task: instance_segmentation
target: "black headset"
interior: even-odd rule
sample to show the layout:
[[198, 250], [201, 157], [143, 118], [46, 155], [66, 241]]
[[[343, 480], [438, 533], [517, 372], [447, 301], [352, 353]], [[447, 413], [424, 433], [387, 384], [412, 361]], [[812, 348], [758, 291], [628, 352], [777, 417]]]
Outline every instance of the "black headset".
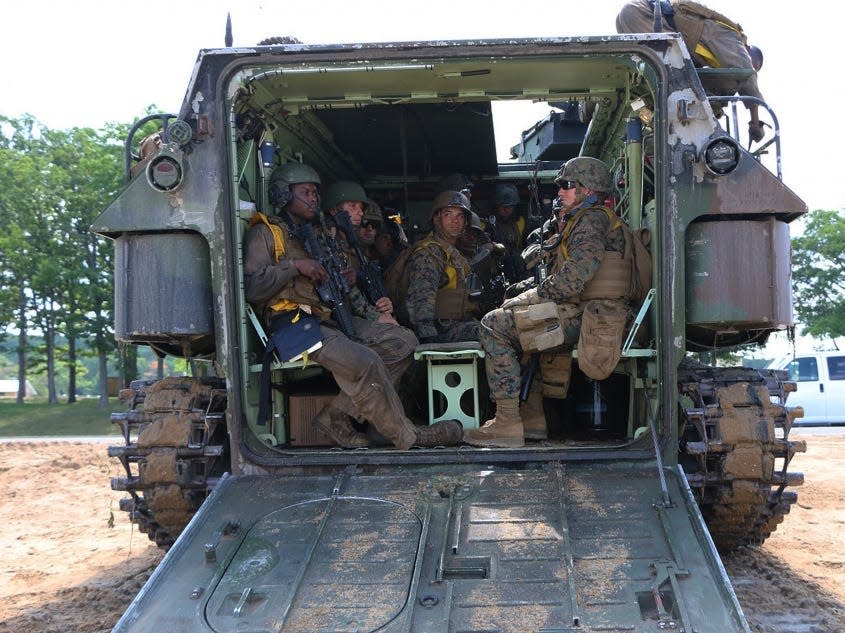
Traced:
[[290, 185], [283, 187], [280, 186], [276, 183], [272, 183], [268, 189], [268, 195], [271, 206], [278, 208], [283, 208], [292, 201], [293, 195], [290, 189]]

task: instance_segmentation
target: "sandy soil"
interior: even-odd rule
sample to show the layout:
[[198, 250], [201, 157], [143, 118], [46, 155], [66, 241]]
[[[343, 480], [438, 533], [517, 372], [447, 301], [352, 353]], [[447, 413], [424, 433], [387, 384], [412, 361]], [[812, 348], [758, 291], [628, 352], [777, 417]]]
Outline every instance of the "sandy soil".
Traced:
[[[107, 458], [105, 445], [66, 442], [0, 443], [0, 557], [0, 632], [86, 633], [109, 632], [163, 555], [129, 524], [126, 514], [117, 508], [121, 494], [110, 491], [107, 479], [118, 474], [118, 464]], [[795, 457], [792, 470], [804, 471], [807, 483], [799, 490], [799, 504], [763, 547], [744, 549], [726, 558], [724, 562], [754, 632], [761, 633], [834, 633], [845, 629], [845, 437], [808, 436], [809, 452]]]

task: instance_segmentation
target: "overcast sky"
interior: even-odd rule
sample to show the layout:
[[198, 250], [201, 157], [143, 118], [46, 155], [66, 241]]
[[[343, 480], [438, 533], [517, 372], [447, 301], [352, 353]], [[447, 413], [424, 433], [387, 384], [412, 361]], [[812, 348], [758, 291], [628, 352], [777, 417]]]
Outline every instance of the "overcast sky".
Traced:
[[[292, 34], [309, 43], [489, 37], [516, 37], [613, 33], [621, 0], [498, 1], [442, 0], [378, 2], [374, 0], [275, 1], [245, 0], [146, 0], [142, 2], [25, 0], [3, 4], [0, 30], [0, 113], [13, 118], [27, 112], [54, 129], [78, 126], [100, 127], [107, 121], [131, 121], [153, 102], [163, 111], [178, 112], [198, 50], [223, 46], [226, 14], [231, 11], [235, 46], [249, 46], [268, 36]], [[758, 79], [763, 93], [781, 123], [784, 181], [813, 208], [841, 210], [845, 207], [841, 152], [845, 142], [844, 125], [837, 117], [841, 74], [834, 57], [834, 42], [843, 37], [836, 20], [825, 20], [813, 4], [780, 0], [710, 0], [706, 3], [743, 25], [750, 42], [762, 47], [766, 61]]]

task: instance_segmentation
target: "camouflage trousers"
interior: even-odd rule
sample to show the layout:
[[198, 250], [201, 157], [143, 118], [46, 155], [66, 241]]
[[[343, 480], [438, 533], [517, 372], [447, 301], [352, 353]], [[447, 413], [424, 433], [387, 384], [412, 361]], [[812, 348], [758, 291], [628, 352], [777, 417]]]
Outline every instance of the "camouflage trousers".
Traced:
[[454, 320], [440, 320], [438, 323], [438, 329], [439, 335], [444, 343], [448, 343], [466, 341], [477, 341], [480, 328], [479, 320], [473, 319], [464, 321]]
[[[519, 335], [512, 308], [499, 308], [488, 313], [482, 318], [479, 333], [479, 340], [485, 352], [485, 369], [491, 397], [494, 401], [519, 397], [521, 382], [521, 361], [523, 350], [519, 342]], [[580, 332], [581, 316], [579, 311], [570, 318], [560, 321], [564, 334], [564, 342], [558, 349], [570, 349], [577, 343]]]
[[398, 446], [410, 446], [417, 439], [413, 424], [406, 415], [396, 390], [400, 378], [411, 362], [413, 352], [418, 343], [416, 336], [407, 328], [357, 318], [353, 318], [358, 340], [354, 341], [335, 328], [321, 324], [322, 347], [310, 355], [314, 360], [331, 372], [340, 389], [340, 393], [330, 402], [329, 407], [353, 417], [360, 421], [366, 420], [373, 424], [380, 434]]

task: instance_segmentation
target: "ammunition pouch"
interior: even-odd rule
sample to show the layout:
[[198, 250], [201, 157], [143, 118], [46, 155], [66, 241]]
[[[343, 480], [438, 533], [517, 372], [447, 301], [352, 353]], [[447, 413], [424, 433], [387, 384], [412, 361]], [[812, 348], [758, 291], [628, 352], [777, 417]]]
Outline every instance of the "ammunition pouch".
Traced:
[[518, 306], [513, 307], [513, 314], [520, 344], [524, 352], [532, 353], [560, 346], [564, 343], [564, 335], [559, 318], [557, 304], [553, 302], [544, 302], [538, 304]]
[[571, 376], [572, 355], [568, 352], [544, 352], [540, 354], [539, 367], [542, 380], [542, 396], [557, 399], [567, 398]]
[[628, 317], [628, 308], [622, 301], [606, 300], [592, 300], [587, 303], [583, 311], [578, 349], [578, 363], [582, 373], [595, 380], [603, 380], [611, 374], [616, 366], [621, 355], [621, 346]]

